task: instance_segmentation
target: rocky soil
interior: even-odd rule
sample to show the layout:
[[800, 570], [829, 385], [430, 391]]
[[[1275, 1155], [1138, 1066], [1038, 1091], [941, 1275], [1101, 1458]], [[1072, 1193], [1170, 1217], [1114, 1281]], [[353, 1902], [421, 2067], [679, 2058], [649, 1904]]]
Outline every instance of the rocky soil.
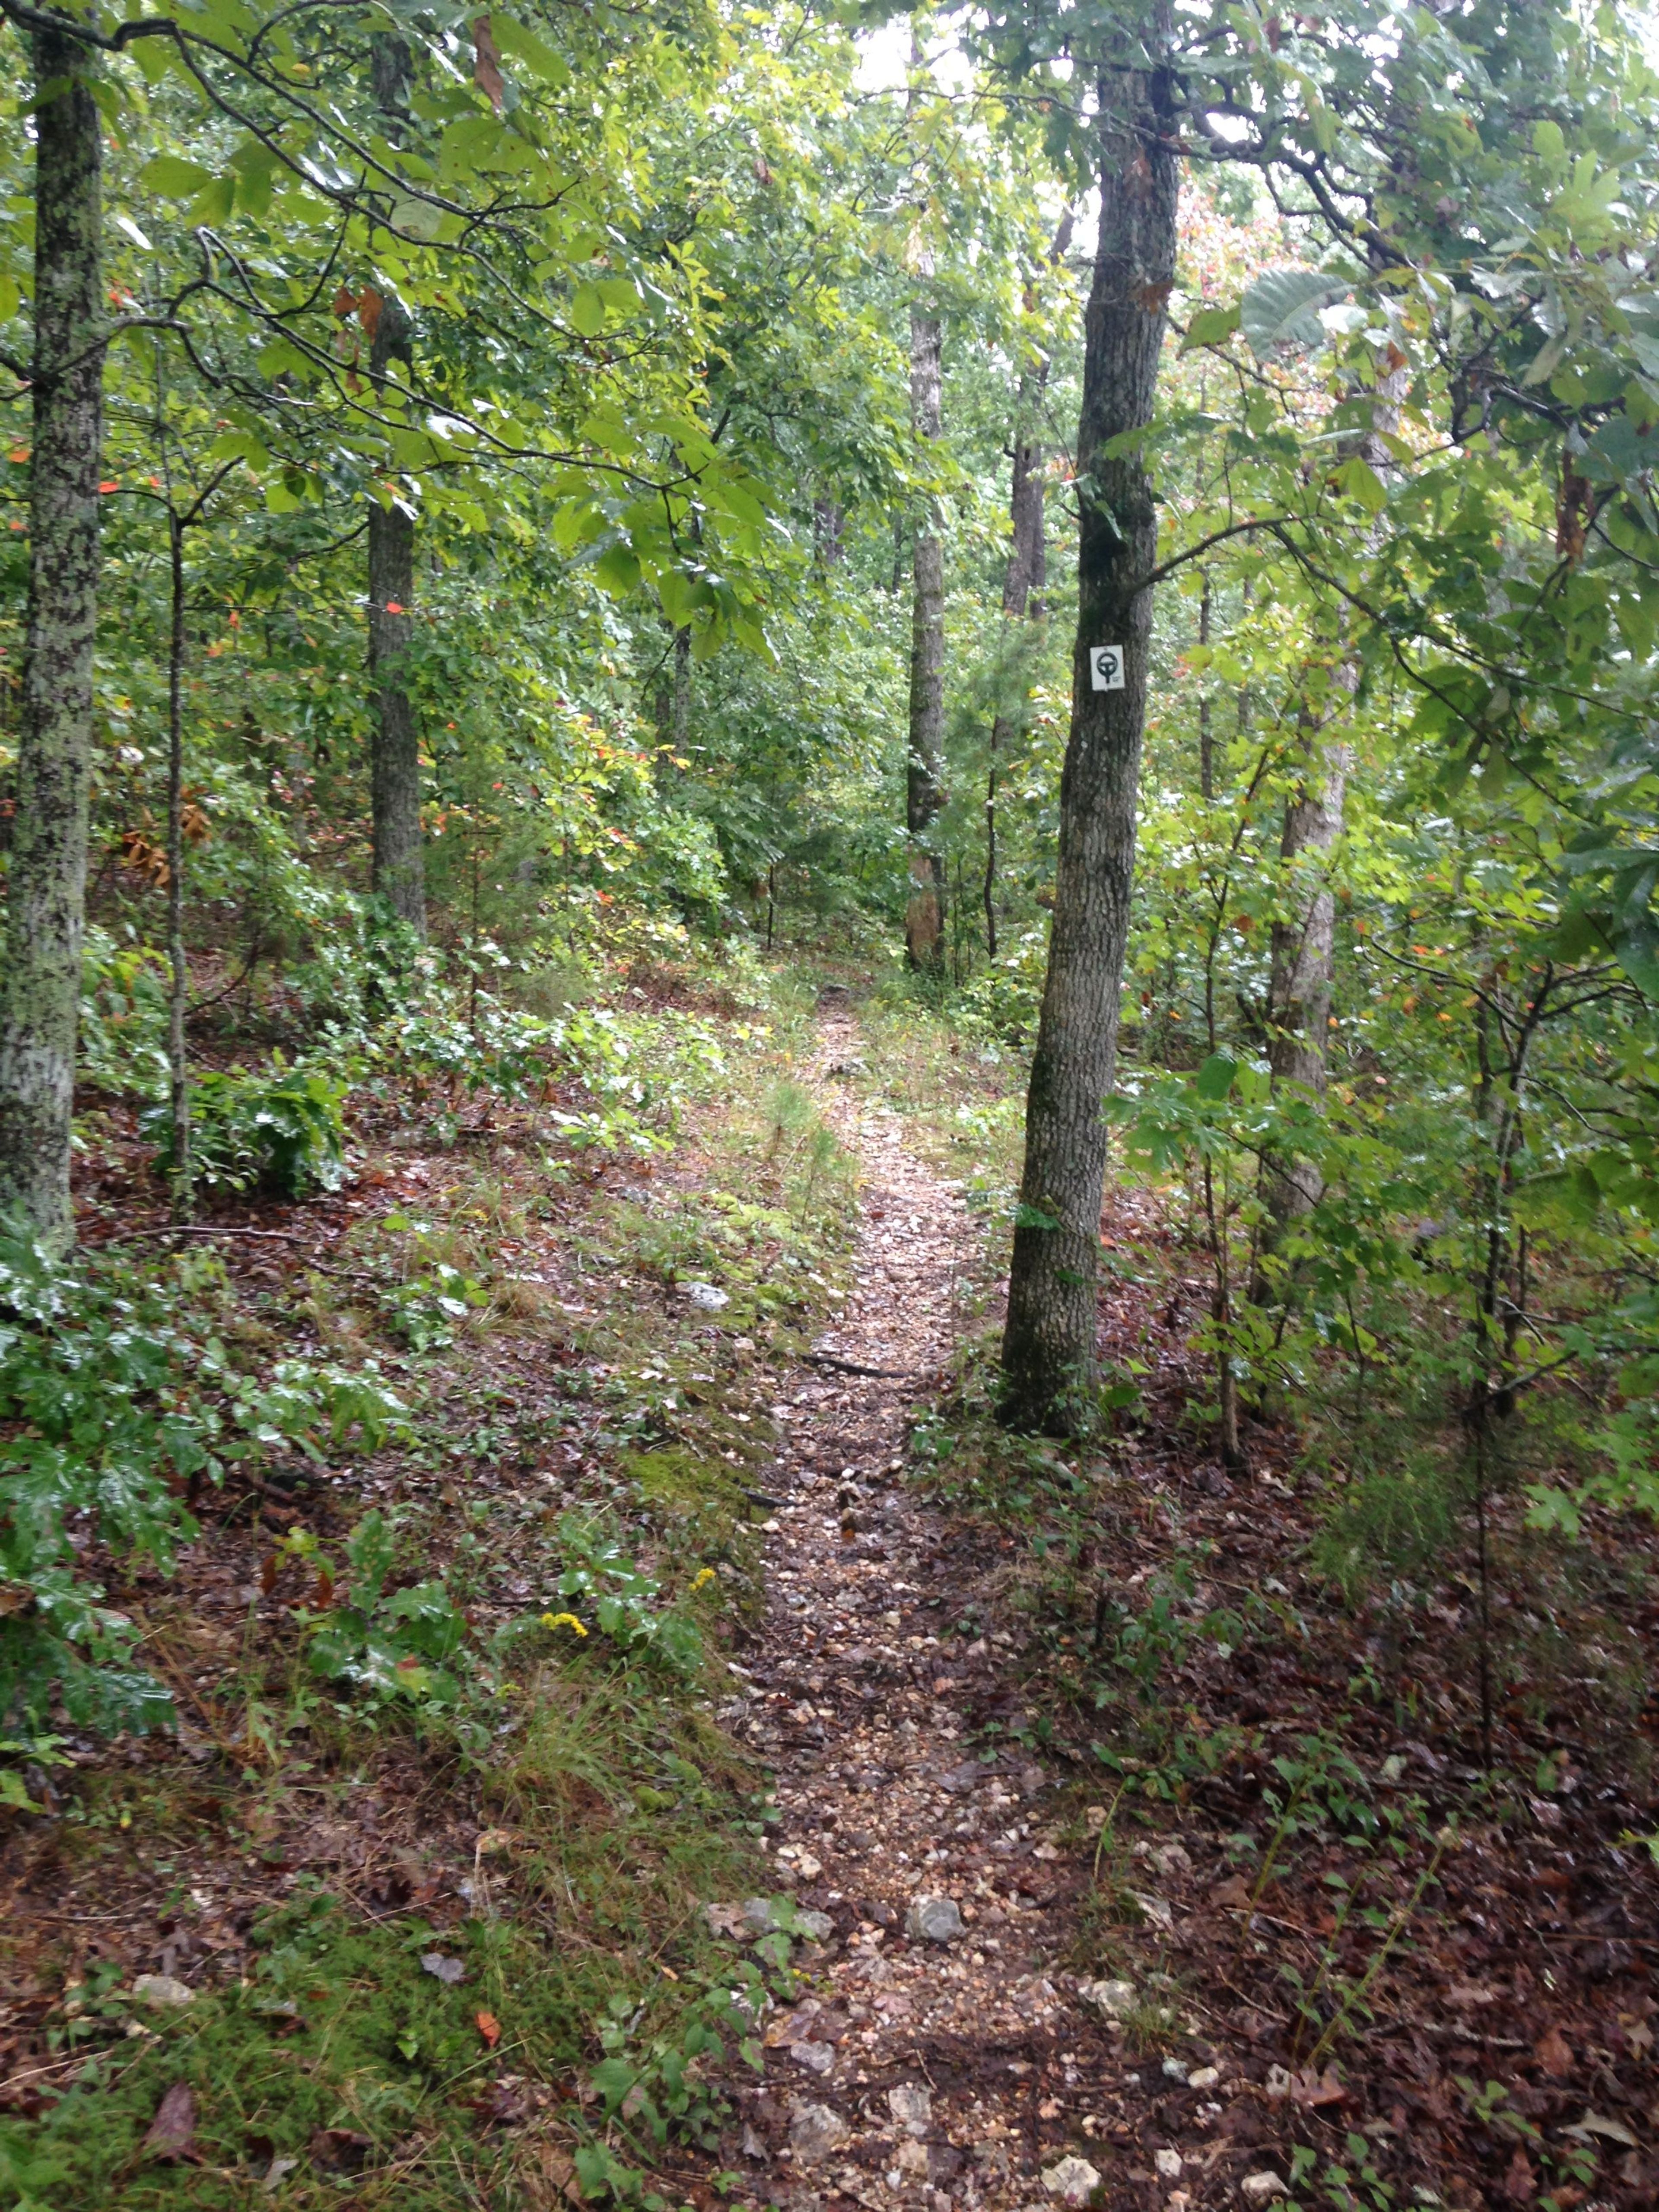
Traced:
[[[916, 1403], [935, 1393], [961, 1334], [963, 1293], [976, 1264], [977, 1236], [958, 1194], [918, 1160], [893, 1109], [842, 1100], [838, 1131], [863, 1168], [862, 1222], [846, 1310], [820, 1346], [818, 1372], [773, 1411], [787, 1442], [769, 1480], [782, 1501], [769, 1528], [769, 1608], [763, 1641], [746, 1658], [748, 1698], [724, 1716], [774, 1766], [781, 1820], [774, 1847], [781, 1877], [806, 1911], [823, 1914], [824, 1964], [794, 2009], [769, 2021], [767, 2085], [746, 2094], [742, 2148], [760, 2202], [770, 2195], [805, 2212], [841, 2198], [874, 2207], [913, 2201], [938, 2212], [1084, 2201], [1109, 2170], [1112, 2203], [1166, 2202], [1174, 2212], [1220, 2199], [1200, 2185], [1220, 2158], [1238, 2167], [1224, 2100], [1254, 2086], [1178, 2060], [1137, 2059], [1111, 2014], [1136, 2002], [1132, 1984], [1096, 1984], [1065, 1970], [1089, 1859], [1052, 1841], [1056, 1778], [1023, 1750], [987, 1753], [970, 1747], [969, 1710], [981, 1711], [1007, 1666], [1011, 1637], [1000, 1630], [968, 1643], [949, 1632], [990, 1568], [964, 1550], [962, 1533], [900, 1485], [907, 1423]], [[833, 1015], [824, 1023], [819, 1075], [856, 1061], [856, 1032]]]

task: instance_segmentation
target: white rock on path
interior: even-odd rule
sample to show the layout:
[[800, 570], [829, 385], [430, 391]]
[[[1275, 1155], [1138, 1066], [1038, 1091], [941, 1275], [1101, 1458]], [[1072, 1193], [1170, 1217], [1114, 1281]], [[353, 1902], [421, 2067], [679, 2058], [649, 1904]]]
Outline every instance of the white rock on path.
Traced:
[[929, 1895], [915, 1898], [906, 1917], [906, 1931], [912, 1937], [946, 1944], [958, 1938], [964, 1932], [960, 1910], [952, 1898]]
[[1071, 2154], [1042, 2173], [1043, 2185], [1049, 2196], [1066, 2205], [1080, 2206], [1085, 2203], [1094, 2190], [1099, 2186], [1102, 2176], [1090, 2162]]
[[1171, 2147], [1162, 2147], [1154, 2152], [1154, 2166], [1160, 2178], [1172, 2181], [1180, 2178], [1183, 2166], [1183, 2160], [1180, 2153]]
[[1265, 2206], [1276, 2198], [1288, 2196], [1288, 2186], [1277, 2172], [1271, 2170], [1261, 2170], [1244, 2177], [1239, 2185], [1241, 2196], [1248, 2204], [1258, 2208]]

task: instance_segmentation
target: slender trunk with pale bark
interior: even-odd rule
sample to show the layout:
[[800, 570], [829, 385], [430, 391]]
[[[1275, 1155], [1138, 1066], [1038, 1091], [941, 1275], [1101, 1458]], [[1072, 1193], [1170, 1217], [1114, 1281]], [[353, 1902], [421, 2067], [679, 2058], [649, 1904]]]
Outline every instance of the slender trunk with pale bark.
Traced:
[[[1010, 499], [1012, 540], [1005, 578], [1002, 607], [1005, 638], [1033, 611], [1032, 592], [1041, 590], [1046, 570], [1043, 492], [1040, 447], [1021, 433], [1012, 449]], [[1004, 704], [994, 715], [989, 737], [986, 793], [986, 866], [983, 889], [988, 957], [994, 961], [998, 951], [995, 899], [998, 854], [998, 780], [1000, 758], [1018, 733], [1019, 723]]]
[[28, 595], [15, 817], [9, 866], [4, 970], [0, 992], [0, 1211], [12, 1212], [54, 1248], [74, 1240], [70, 1183], [71, 1123], [83, 939], [99, 569], [99, 490], [102, 441], [101, 131], [94, 89], [94, 59], [76, 39], [45, 28], [33, 33], [36, 150], [32, 453]]
[[[911, 968], [933, 975], [942, 973], [945, 956], [945, 877], [936, 836], [936, 823], [944, 805], [944, 550], [939, 501], [930, 491], [915, 514], [912, 556], [913, 597], [906, 823], [910, 842], [910, 890], [906, 915], [907, 957]], [[911, 406], [913, 430], [924, 452], [939, 440], [941, 430], [941, 325], [938, 316], [919, 302], [911, 312]]]
[[[1014, 1236], [1003, 1354], [1004, 1418], [1018, 1427], [1067, 1430], [1089, 1419], [1096, 1373], [1095, 1283], [1107, 1136], [1102, 1109], [1113, 1077], [1121, 971], [1128, 928], [1152, 605], [1141, 580], [1155, 565], [1157, 520], [1152, 485], [1139, 451], [1114, 451], [1114, 441], [1152, 421], [1176, 253], [1178, 180], [1172, 76], [1129, 63], [1099, 76], [1101, 216], [1099, 241], [1085, 324], [1083, 406], [1079, 434], [1079, 600], [1072, 725], [1061, 780], [1059, 849], [1049, 958], [1028, 1097], [1025, 1160]], [[1121, 647], [1124, 688], [1095, 690], [1090, 647]], [[1152, 50], [1168, 43], [1167, 9], [1150, 12], [1143, 33]]]
[[[1010, 482], [1011, 548], [1005, 578], [1002, 610], [1006, 645], [1013, 625], [1043, 617], [1047, 611], [1042, 596], [1046, 584], [1046, 526], [1042, 447], [1035, 427], [1049, 374], [1050, 358], [1043, 353], [1020, 377]], [[998, 862], [998, 785], [1000, 758], [1020, 728], [1004, 700], [994, 714], [989, 739], [986, 796], [986, 863], [983, 892], [988, 957], [994, 961], [998, 951], [995, 899]], [[1058, 263], [1071, 244], [1074, 217], [1069, 206], [1062, 216], [1048, 258], [1049, 267]], [[1024, 303], [1028, 315], [1036, 310], [1036, 284], [1027, 286]]]
[[[1269, 1062], [1275, 1087], [1289, 1085], [1322, 1100], [1327, 1088], [1330, 1013], [1334, 981], [1334, 897], [1330, 859], [1345, 830], [1346, 788], [1353, 756], [1344, 737], [1326, 738], [1319, 717], [1309, 711], [1302, 719], [1297, 785], [1286, 801], [1279, 852], [1293, 893], [1291, 906], [1273, 927], [1267, 1020]], [[1318, 1169], [1310, 1160], [1277, 1156], [1267, 1161], [1264, 1182], [1268, 1215], [1262, 1237], [1268, 1250], [1286, 1225], [1317, 1204], [1323, 1185]], [[1395, 430], [1406, 382], [1397, 370], [1380, 380], [1370, 399], [1371, 427], [1346, 447], [1384, 475], [1394, 464], [1380, 434]], [[1332, 687], [1330, 718], [1345, 726], [1360, 676], [1357, 652], [1351, 647], [1342, 656]], [[1265, 1289], [1258, 1270], [1256, 1295]]]
[[[372, 494], [368, 509], [368, 659], [372, 701], [371, 752], [372, 888], [417, 935], [424, 938], [426, 921], [419, 738], [416, 713], [409, 689], [408, 664], [412, 641], [416, 529], [413, 514], [399, 495], [387, 503]], [[377, 104], [393, 133], [405, 119], [413, 61], [406, 41], [386, 33], [372, 41], [371, 80]], [[393, 360], [410, 362], [411, 333], [408, 315], [394, 300], [381, 301], [371, 337], [371, 375], [378, 392]]]
[[185, 1027], [190, 972], [184, 936], [183, 734], [183, 679], [185, 635], [185, 580], [183, 549], [185, 522], [176, 512], [168, 512], [170, 600], [168, 682], [168, 753], [167, 836], [168, 947], [170, 969], [168, 1046], [172, 1156], [172, 1218], [178, 1224], [190, 1220], [192, 1201], [192, 1175]]

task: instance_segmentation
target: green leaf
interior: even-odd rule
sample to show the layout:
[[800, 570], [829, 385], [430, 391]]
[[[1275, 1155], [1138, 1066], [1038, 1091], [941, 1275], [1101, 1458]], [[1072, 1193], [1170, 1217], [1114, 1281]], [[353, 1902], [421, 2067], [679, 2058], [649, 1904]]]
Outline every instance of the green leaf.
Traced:
[[189, 210], [189, 220], [193, 224], [214, 225], [228, 221], [235, 204], [237, 179], [234, 173], [228, 172], [211, 180], [197, 196]]
[[140, 180], [150, 189], [166, 198], [185, 198], [200, 191], [215, 181], [213, 173], [193, 162], [173, 155], [160, 155], [152, 158], [140, 172]]
[[1352, 456], [1338, 469], [1333, 480], [1336, 487], [1347, 496], [1355, 499], [1372, 514], [1379, 513], [1387, 502], [1387, 491], [1376, 471], [1359, 456]]
[[571, 82], [571, 70], [562, 58], [535, 33], [509, 17], [495, 13], [490, 19], [497, 49], [525, 64], [534, 76], [557, 90]]
[[1231, 307], [1200, 308], [1190, 318], [1182, 349], [1183, 352], [1223, 343], [1240, 326], [1241, 309], [1236, 302]]
[[1239, 306], [1240, 324], [1257, 358], [1267, 358], [1279, 348], [1310, 349], [1322, 344], [1326, 334], [1316, 311], [1347, 296], [1352, 288], [1348, 281], [1316, 270], [1290, 268], [1267, 271], [1245, 294]]
[[1022, 1201], [1014, 1208], [1013, 1224], [1016, 1229], [1034, 1229], [1047, 1231], [1059, 1231], [1063, 1225], [1060, 1220], [1041, 1208]]
[[606, 307], [603, 296], [596, 286], [590, 284], [580, 287], [573, 296], [570, 307], [570, 319], [574, 328], [583, 337], [594, 337], [603, 329], [606, 317]]
[[594, 574], [601, 586], [613, 598], [624, 598], [638, 586], [641, 574], [639, 561], [630, 547], [619, 543], [608, 549], [594, 563]]
[[1198, 1071], [1194, 1083], [1197, 1097], [1205, 1103], [1218, 1103], [1231, 1094], [1239, 1064], [1224, 1054], [1216, 1054], [1207, 1057]]

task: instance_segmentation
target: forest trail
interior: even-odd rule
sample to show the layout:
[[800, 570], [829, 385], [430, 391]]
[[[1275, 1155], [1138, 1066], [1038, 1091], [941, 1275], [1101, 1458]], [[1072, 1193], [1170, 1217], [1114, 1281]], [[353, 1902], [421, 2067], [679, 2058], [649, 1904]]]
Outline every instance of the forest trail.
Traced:
[[[770, 1480], [783, 1501], [769, 1527], [769, 1613], [750, 1668], [745, 1735], [773, 1763], [781, 1820], [773, 1849], [803, 1908], [829, 1910], [848, 1941], [814, 1994], [768, 2025], [773, 2057], [744, 2139], [748, 2156], [777, 2160], [772, 2193], [803, 2209], [830, 2195], [868, 2203], [1002, 2208], [1040, 2199], [1056, 2158], [1049, 2122], [1076, 2102], [1081, 2050], [1101, 2043], [1099, 2027], [1074, 2014], [1058, 1988], [1047, 1867], [1059, 1854], [1036, 1833], [1046, 1772], [1021, 1751], [981, 1760], [968, 1741], [964, 1706], [1007, 1661], [989, 1640], [949, 1642], [962, 1592], [942, 1555], [952, 1540], [945, 1520], [900, 1483], [907, 1419], [937, 1380], [957, 1343], [976, 1234], [958, 1193], [918, 1159], [893, 1109], [852, 1097], [836, 1079], [858, 1066], [859, 1035], [850, 1018], [824, 1016], [811, 1076], [862, 1176], [860, 1231], [845, 1312], [817, 1346], [824, 1365], [775, 1411], [784, 1442]], [[1060, 2175], [1085, 2190], [1095, 2175]]]

